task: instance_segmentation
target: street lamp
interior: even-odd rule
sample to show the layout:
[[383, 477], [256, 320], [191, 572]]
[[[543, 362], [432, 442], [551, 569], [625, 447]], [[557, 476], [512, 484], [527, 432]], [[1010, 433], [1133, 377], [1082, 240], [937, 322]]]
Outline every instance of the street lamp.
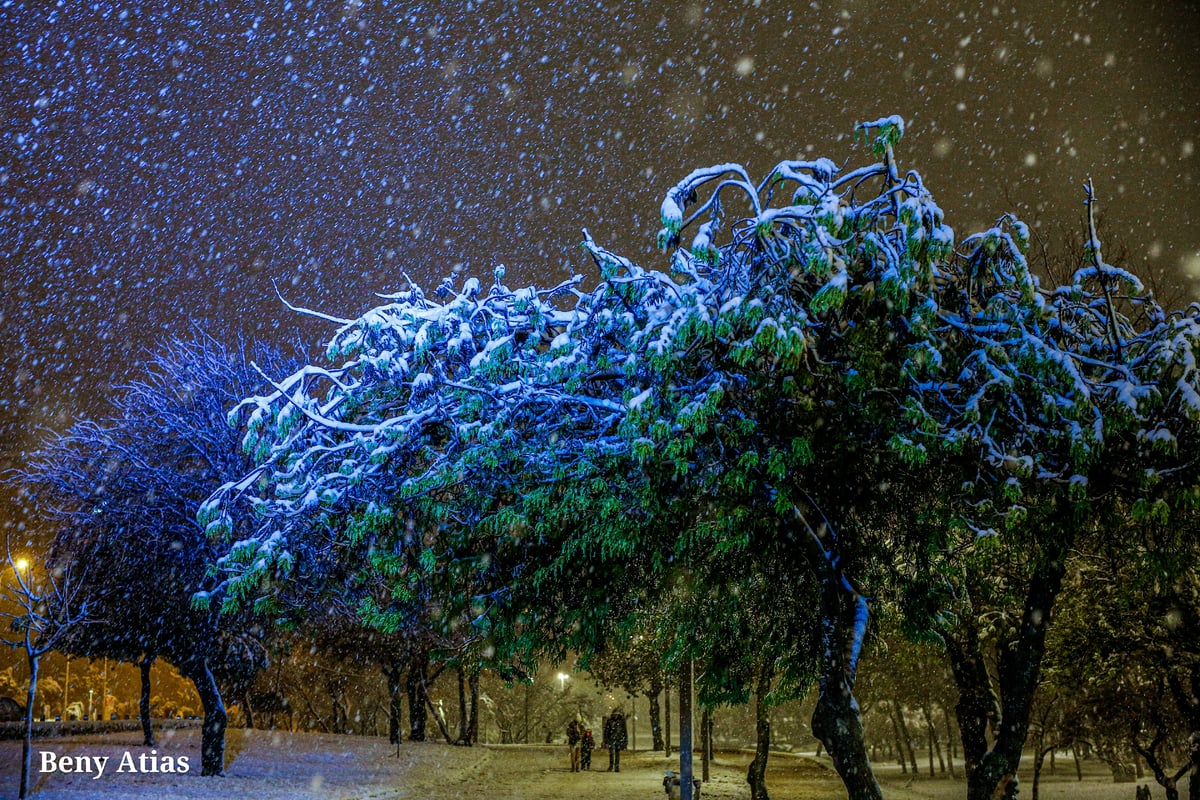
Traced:
[[15, 560], [14, 565], [15, 570], [18, 574], [18, 578], [24, 578], [24, 582], [27, 586], [29, 584], [31, 563], [27, 558], [20, 557]]
[[565, 682], [571, 677], [567, 674], [562, 672], [557, 673], [557, 677], [560, 683], [560, 692], [565, 690]]

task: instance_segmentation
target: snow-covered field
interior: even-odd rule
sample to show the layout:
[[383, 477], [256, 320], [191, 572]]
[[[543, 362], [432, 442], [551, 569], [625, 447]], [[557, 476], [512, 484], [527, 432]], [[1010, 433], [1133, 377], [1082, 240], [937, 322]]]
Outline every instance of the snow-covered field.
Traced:
[[[60, 756], [110, 756], [109, 766], [102, 778], [81, 774], [37, 775], [34, 797], [50, 800], [60, 798], [152, 798], [156, 800], [207, 800], [214, 798], [261, 800], [410, 797], [430, 797], [426, 783], [450, 780], [460, 785], [489, 754], [481, 750], [430, 745], [404, 744], [398, 759], [386, 739], [231, 729], [227, 738], [227, 775], [223, 778], [200, 777], [199, 731], [161, 731], [156, 749], [159, 756], [188, 757], [191, 771], [175, 775], [114, 773], [115, 765], [127, 750], [137, 756], [150, 750], [142, 746], [140, 733], [34, 741], [34, 770], [38, 769], [40, 750], [52, 750]], [[0, 747], [0, 798], [16, 798], [20, 742], [4, 742]]]
[[[616, 800], [653, 800], [664, 797], [661, 781], [665, 770], [676, 765], [658, 753], [624, 753], [620, 774], [606, 772], [607, 754], [596, 750], [593, 771], [571, 774], [564, 746], [494, 746], [463, 748], [431, 743], [403, 743], [398, 750], [379, 738], [229, 730], [226, 775], [223, 779], [199, 777], [199, 731], [162, 732], [157, 755], [188, 756], [193, 771], [183, 775], [113, 774], [113, 766], [127, 749], [136, 756], [145, 751], [136, 733], [35, 742], [35, 770], [40, 750], [52, 750], [60, 756], [110, 756], [105, 776], [95, 781], [88, 775], [47, 775], [38, 780], [34, 797], [43, 800], [141, 798], [157, 800], [208, 800], [215, 798], [250, 800], [421, 798], [425, 800], [563, 800], [592, 797]], [[703, 797], [721, 800], [747, 797], [744, 766], [750, 757], [739, 754], [719, 759]], [[840, 787], [835, 775], [813, 761], [782, 756], [774, 761], [791, 783], [802, 774], [818, 797], [836, 797]], [[0, 742], [0, 798], [15, 797], [20, 753], [19, 742]]]
[[[152, 798], [156, 800], [208, 800], [215, 798], [250, 800], [423, 798], [429, 800], [541, 799], [586, 797], [625, 798], [656, 798], [662, 795], [661, 780], [667, 761], [659, 754], [627, 754], [620, 775], [599, 771], [571, 774], [564, 746], [497, 746], [464, 748], [432, 743], [404, 743], [399, 750], [378, 738], [238, 730], [229, 730], [225, 778], [199, 777], [199, 731], [162, 732], [157, 755], [188, 756], [193, 771], [183, 775], [113, 774], [114, 766], [128, 749], [136, 757], [145, 751], [137, 734], [35, 741], [35, 770], [41, 750], [51, 750], [60, 756], [110, 756], [104, 777], [94, 781], [90, 775], [39, 775], [34, 797], [49, 800], [93, 798]], [[19, 742], [0, 742], [0, 798], [15, 797], [20, 753]], [[726, 768], [720, 777], [730, 791], [712, 793], [711, 797], [739, 797], [741, 776]]]
[[[388, 798], [420, 798], [424, 800], [571, 800], [594, 797], [609, 800], [655, 800], [664, 797], [661, 783], [664, 770], [674, 765], [659, 753], [625, 753], [620, 774], [605, 773], [606, 753], [596, 751], [594, 764], [602, 769], [576, 774], [569, 772], [566, 750], [561, 746], [493, 746], [462, 748], [432, 743], [405, 743], [398, 749], [377, 738], [231, 729], [228, 738], [226, 778], [199, 777], [199, 731], [162, 731], [157, 755], [188, 758], [193, 771], [176, 775], [115, 773], [115, 766], [127, 750], [136, 758], [145, 751], [136, 733], [35, 741], [35, 771], [41, 750], [51, 750], [58, 756], [109, 756], [104, 776], [50, 774], [37, 776], [34, 797], [43, 800], [123, 799], [138, 800], [384, 800]], [[787, 800], [824, 800], [846, 796], [837, 778], [823, 760], [772, 753], [768, 775], [772, 796]], [[1060, 766], [1057, 775], [1045, 777], [1040, 793], [1044, 799], [1129, 800], [1135, 792], [1132, 784], [1113, 785], [1096, 772], [1080, 784]], [[947, 800], [964, 796], [963, 783], [902, 776], [893, 766], [879, 766], [887, 797], [896, 800]], [[743, 800], [749, 796], [744, 777], [750, 753], [721, 753], [703, 790], [703, 800]], [[19, 769], [20, 742], [0, 742], [0, 799], [16, 798]], [[1161, 789], [1154, 786], [1154, 798], [1164, 797]]]

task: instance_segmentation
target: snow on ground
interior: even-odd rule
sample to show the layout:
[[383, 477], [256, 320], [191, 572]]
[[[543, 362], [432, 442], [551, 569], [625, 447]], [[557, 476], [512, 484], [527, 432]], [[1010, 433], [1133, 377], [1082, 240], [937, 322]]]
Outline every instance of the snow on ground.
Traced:
[[[404, 743], [398, 749], [379, 738], [230, 729], [227, 741], [227, 775], [223, 778], [200, 777], [199, 731], [161, 731], [157, 755], [188, 756], [192, 772], [180, 775], [114, 773], [115, 765], [127, 750], [136, 756], [150, 750], [140, 745], [140, 734], [115, 734], [34, 741], [34, 769], [39, 763], [41, 750], [51, 750], [59, 756], [110, 756], [104, 776], [94, 781], [91, 775], [37, 775], [34, 798], [48, 800], [151, 798], [155, 800], [297, 800], [302, 799], [385, 800], [389, 798], [421, 798], [425, 800], [543, 800], [588, 796], [650, 800], [664, 796], [661, 784], [664, 770], [673, 764], [658, 753], [625, 753], [620, 774], [606, 772], [607, 754], [597, 750], [593, 763], [602, 769], [571, 774], [565, 746], [493, 746], [464, 748], [432, 743]], [[0, 741], [0, 798], [16, 797], [21, 743]], [[706, 797], [731, 798], [744, 796], [742, 770], [727, 767], [716, 770], [717, 783]]]
[[[625, 753], [620, 774], [606, 773], [607, 753], [595, 751], [592, 772], [570, 773], [565, 746], [491, 746], [464, 748], [432, 743], [403, 743], [398, 750], [380, 738], [230, 729], [227, 741], [227, 777], [205, 778], [199, 775], [200, 750], [198, 730], [161, 731], [158, 755], [188, 756], [193, 771], [180, 775], [114, 773], [115, 765], [127, 750], [136, 758], [145, 751], [136, 733], [35, 740], [35, 771], [41, 750], [50, 750], [61, 756], [110, 756], [104, 777], [93, 781], [89, 775], [36, 775], [34, 800], [309, 800], [390, 800], [398, 797], [425, 800], [569, 800], [592, 797], [608, 800], [658, 800], [663, 797], [662, 778], [666, 768], [677, 769], [677, 761], [652, 752]], [[827, 800], [846, 796], [836, 775], [828, 766], [828, 759], [772, 753], [767, 782], [773, 796], [795, 800]], [[1131, 784], [1114, 785], [1095, 769], [1077, 784], [1072, 770], [1059, 767], [1056, 775], [1043, 778], [1042, 797], [1081, 800], [1129, 800], [1135, 790]], [[904, 776], [893, 765], [877, 765], [887, 798], [898, 800], [948, 800], [965, 796], [963, 782]], [[750, 752], [720, 752], [700, 800], [747, 800], [749, 793], [744, 778]], [[0, 800], [16, 797], [19, 772], [20, 741], [0, 741]], [[1153, 785], [1155, 799], [1163, 796], [1161, 788]]]
[[[227, 739], [227, 775], [223, 778], [200, 777], [199, 730], [163, 731], [159, 733], [158, 755], [188, 756], [192, 771], [178, 775], [114, 773], [115, 765], [126, 750], [137, 756], [151, 749], [141, 746], [141, 734], [118, 734], [99, 737], [85, 736], [34, 741], [35, 798], [43, 800], [141, 798], [157, 800], [209, 800], [217, 797], [244, 800], [274, 800], [430, 797], [423, 787], [432, 780], [460, 780], [489, 755], [485, 750], [405, 743], [397, 759], [396, 748], [377, 738], [230, 729]], [[90, 775], [37, 774], [40, 750], [52, 750], [60, 756], [111, 756], [104, 777], [94, 781]], [[19, 774], [20, 742], [4, 742], [0, 744], [0, 798], [15, 798]]]

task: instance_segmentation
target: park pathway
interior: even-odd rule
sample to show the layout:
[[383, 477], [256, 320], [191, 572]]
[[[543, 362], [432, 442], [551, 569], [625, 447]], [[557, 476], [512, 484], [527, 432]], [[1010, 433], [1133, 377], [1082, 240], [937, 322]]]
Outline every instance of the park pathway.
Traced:
[[[450, 800], [463, 794], [482, 800], [572, 800], [576, 798], [603, 798], [607, 800], [658, 800], [665, 797], [662, 786], [663, 773], [671, 764], [659, 753], [624, 753], [621, 773], [606, 772], [607, 753], [599, 750], [594, 753], [593, 764], [602, 768], [576, 773], [570, 772], [566, 745], [553, 746], [495, 746], [483, 748], [488, 756], [466, 773], [456, 776], [462, 794], [443, 793], [444, 787], [426, 784], [422, 787], [431, 799]], [[741, 795], [714, 794], [713, 797], [737, 797]]]

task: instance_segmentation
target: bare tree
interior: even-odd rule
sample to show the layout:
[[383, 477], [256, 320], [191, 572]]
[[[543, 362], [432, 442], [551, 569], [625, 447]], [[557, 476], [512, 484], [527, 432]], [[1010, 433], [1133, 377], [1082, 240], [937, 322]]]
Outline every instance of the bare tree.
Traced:
[[[149, 356], [140, 375], [119, 390], [111, 412], [100, 419], [79, 421], [64, 433], [49, 436], [15, 480], [32, 495], [40, 512], [59, 524], [52, 551], [55, 562], [103, 564], [81, 584], [83, 595], [111, 621], [65, 635], [59, 649], [78, 655], [103, 656], [148, 666], [158, 656], [174, 664], [196, 687], [203, 704], [202, 775], [224, 774], [225, 696], [242, 697], [266, 661], [251, 608], [234, 614], [207, 600], [213, 583], [208, 566], [230, 555], [230, 544], [208, 535], [195, 519], [203, 501], [220, 482], [245, 473], [251, 462], [225, 418], [227, 408], [261, 381], [249, 353], [200, 334], [189, 340], [171, 340]], [[275, 352], [258, 352], [257, 359], [269, 365], [283, 361]]]
[[72, 580], [71, 567], [34, 569], [28, 561], [15, 559], [6, 538], [6, 560], [14, 575], [13, 582], [0, 579], [0, 616], [11, 621], [3, 642], [14, 649], [23, 649], [27, 657], [30, 675], [25, 708], [19, 798], [23, 800], [29, 795], [32, 754], [31, 749], [33, 718], [40, 658], [59, 644], [71, 630], [82, 624], [87, 618], [87, 606], [77, 602], [77, 583]]

